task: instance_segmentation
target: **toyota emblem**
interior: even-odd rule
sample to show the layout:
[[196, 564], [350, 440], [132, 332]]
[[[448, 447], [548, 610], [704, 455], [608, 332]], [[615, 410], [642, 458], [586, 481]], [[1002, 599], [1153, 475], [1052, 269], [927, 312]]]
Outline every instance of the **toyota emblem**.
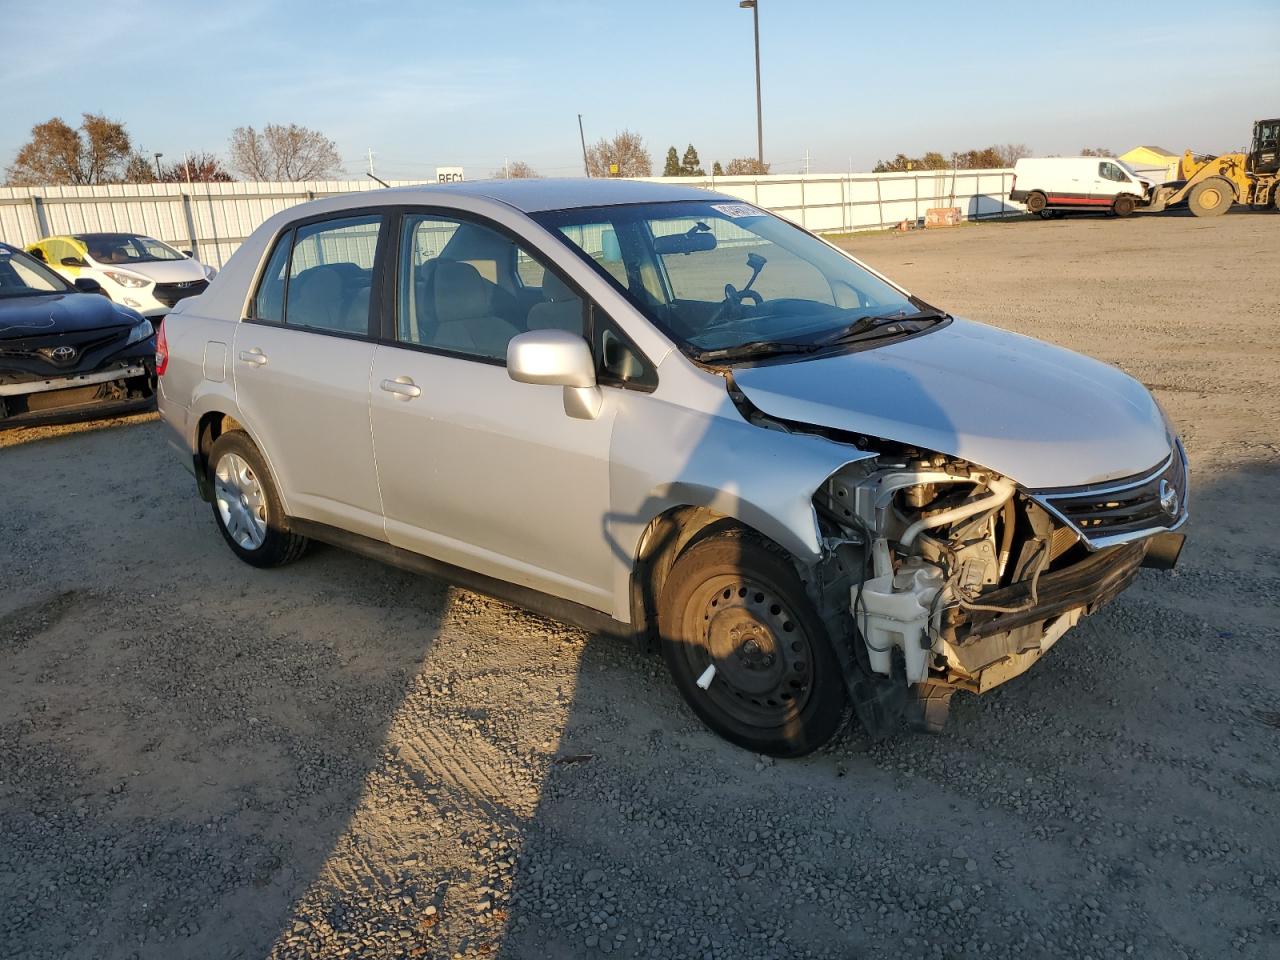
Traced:
[[1161, 507], [1165, 513], [1171, 517], [1177, 517], [1180, 510], [1178, 490], [1166, 480], [1161, 480], [1159, 488], [1159, 498]]
[[68, 345], [62, 345], [54, 347], [50, 351], [50, 358], [57, 362], [64, 363], [69, 362], [77, 357], [77, 352], [76, 348]]

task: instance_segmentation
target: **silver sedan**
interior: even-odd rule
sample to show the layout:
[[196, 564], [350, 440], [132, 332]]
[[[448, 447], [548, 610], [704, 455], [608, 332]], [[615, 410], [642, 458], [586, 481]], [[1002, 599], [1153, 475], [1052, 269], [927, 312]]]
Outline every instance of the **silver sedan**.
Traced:
[[909, 723], [937, 730], [955, 690], [980, 693], [1025, 671], [1073, 625], [1126, 587], [1142, 565], [1173, 566], [1187, 515], [1187, 463], [1174, 429], [1145, 388], [1115, 367], [954, 316], [913, 296], [820, 238], [745, 201], [697, 189], [614, 180], [477, 182], [322, 199], [274, 215], [245, 242], [203, 297], [181, 303], [164, 323], [158, 345], [161, 415], [230, 549], [263, 568], [297, 559], [317, 539], [466, 585], [569, 621], [660, 647], [682, 696], [710, 727], [746, 749], [795, 756], [824, 744], [852, 713], [874, 734]]

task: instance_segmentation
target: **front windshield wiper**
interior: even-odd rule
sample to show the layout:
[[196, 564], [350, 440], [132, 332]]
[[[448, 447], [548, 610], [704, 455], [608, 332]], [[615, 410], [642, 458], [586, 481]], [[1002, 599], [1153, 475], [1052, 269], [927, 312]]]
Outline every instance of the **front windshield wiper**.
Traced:
[[878, 328], [889, 327], [898, 323], [912, 323], [923, 320], [939, 320], [948, 319], [949, 315], [941, 311], [932, 308], [908, 314], [904, 309], [890, 314], [869, 316], [860, 318], [852, 324], [838, 330], [817, 341], [818, 346], [826, 346], [856, 339]]
[[716, 360], [758, 358], [779, 355], [814, 352], [824, 345], [820, 343], [804, 343], [764, 340], [755, 340], [731, 346], [700, 351], [694, 357], [703, 363]]

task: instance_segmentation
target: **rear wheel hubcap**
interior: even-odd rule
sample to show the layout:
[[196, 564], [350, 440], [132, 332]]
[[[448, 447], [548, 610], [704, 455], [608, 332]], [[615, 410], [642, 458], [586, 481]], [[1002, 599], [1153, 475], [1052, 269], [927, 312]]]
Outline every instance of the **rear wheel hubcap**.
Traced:
[[246, 550], [256, 550], [264, 542], [267, 530], [266, 499], [256, 473], [244, 458], [234, 453], [226, 453], [219, 459], [214, 472], [215, 502], [222, 525], [234, 542]]

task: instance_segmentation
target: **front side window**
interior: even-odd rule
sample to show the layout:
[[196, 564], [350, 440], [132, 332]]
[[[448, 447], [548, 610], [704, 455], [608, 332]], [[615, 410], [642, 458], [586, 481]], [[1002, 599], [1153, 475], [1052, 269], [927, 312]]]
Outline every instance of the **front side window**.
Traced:
[[1128, 178], [1124, 170], [1115, 164], [1110, 162], [1104, 162], [1099, 165], [1099, 173], [1102, 178], [1116, 182], [1128, 182]]
[[401, 226], [397, 329], [399, 342], [444, 350], [479, 359], [505, 362], [507, 343], [512, 337], [529, 330], [557, 328], [583, 334], [583, 299], [528, 249], [506, 235], [483, 224], [431, 214], [406, 215]]
[[[290, 253], [284, 302], [284, 321], [287, 325], [340, 333], [364, 334], [368, 332], [373, 271], [377, 253], [381, 216], [363, 216], [307, 224], [296, 229]], [[263, 284], [272, 280], [270, 266]]]
[[534, 215], [539, 221], [618, 287], [641, 313], [691, 355], [704, 362], [765, 357], [771, 354], [812, 352], [850, 342], [879, 340], [920, 332], [946, 319], [945, 315], [884, 281], [808, 232], [745, 203], [712, 199], [563, 210]]

